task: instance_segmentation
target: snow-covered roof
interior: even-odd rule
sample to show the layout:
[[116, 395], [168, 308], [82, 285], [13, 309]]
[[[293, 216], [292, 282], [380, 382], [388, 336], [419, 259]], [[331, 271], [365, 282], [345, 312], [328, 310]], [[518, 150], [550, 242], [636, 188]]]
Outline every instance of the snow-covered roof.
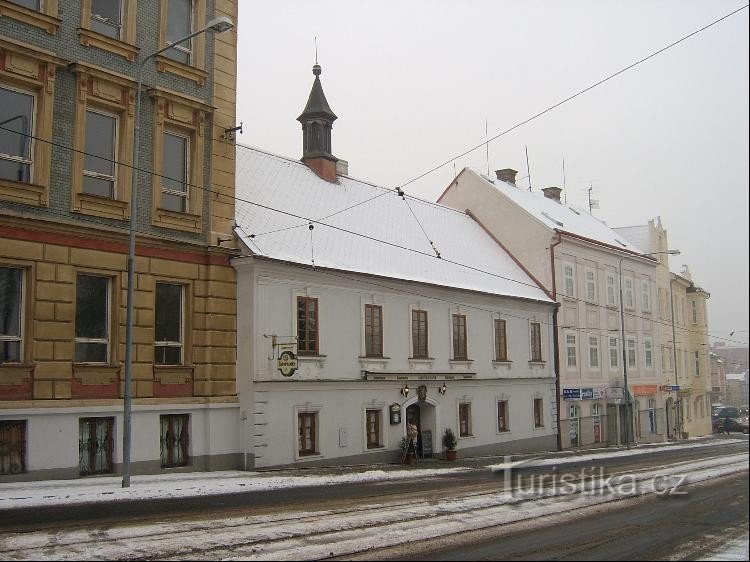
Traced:
[[[322, 180], [303, 163], [245, 146], [238, 146], [236, 163], [236, 233], [253, 254], [295, 263], [321, 267], [375, 275], [500, 295], [552, 302], [546, 294], [496, 242], [468, 215], [443, 206], [407, 196], [408, 205], [396, 192], [346, 176], [340, 176], [335, 184]], [[428, 236], [443, 258], [438, 260], [428, 240]], [[308, 219], [318, 221], [311, 232]]]
[[615, 232], [623, 236], [637, 247], [640, 252], [645, 253], [650, 252], [650, 229], [648, 224], [644, 225], [640, 225], [627, 227], [622, 227], [612, 228]]
[[573, 207], [546, 197], [540, 190], [533, 191], [515, 186], [497, 179], [493, 180], [475, 170], [471, 170], [476, 174], [552, 230], [557, 230], [597, 241], [621, 249], [642, 253], [637, 246], [585, 210]]

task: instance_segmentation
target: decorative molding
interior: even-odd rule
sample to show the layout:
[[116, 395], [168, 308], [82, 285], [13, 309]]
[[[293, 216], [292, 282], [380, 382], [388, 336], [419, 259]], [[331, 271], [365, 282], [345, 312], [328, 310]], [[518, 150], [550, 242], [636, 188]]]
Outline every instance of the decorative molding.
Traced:
[[166, 72], [174, 74], [195, 82], [200, 86], [204, 85], [208, 75], [206, 71], [187, 64], [181, 63], [163, 55], [156, 55], [155, 60], [158, 72]]
[[78, 28], [79, 41], [82, 46], [93, 47], [108, 51], [117, 55], [121, 56], [131, 62], [135, 60], [140, 49], [139, 47], [107, 36], [90, 29]]

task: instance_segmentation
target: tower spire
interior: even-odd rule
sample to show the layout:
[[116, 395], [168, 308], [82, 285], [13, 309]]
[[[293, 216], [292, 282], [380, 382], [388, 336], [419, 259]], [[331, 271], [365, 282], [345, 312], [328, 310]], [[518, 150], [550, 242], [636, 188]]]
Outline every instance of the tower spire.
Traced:
[[312, 69], [315, 78], [304, 110], [297, 119], [301, 123], [303, 132], [303, 154], [302, 161], [306, 164], [322, 178], [332, 182], [336, 180], [336, 163], [338, 159], [331, 153], [331, 138], [332, 124], [338, 118], [331, 109], [324, 94], [320, 77], [322, 69], [317, 60], [317, 40], [316, 42], [316, 62]]

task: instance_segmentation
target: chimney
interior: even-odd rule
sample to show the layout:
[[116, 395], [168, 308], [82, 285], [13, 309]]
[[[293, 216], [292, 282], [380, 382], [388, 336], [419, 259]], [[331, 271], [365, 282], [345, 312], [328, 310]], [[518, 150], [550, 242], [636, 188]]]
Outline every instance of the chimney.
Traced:
[[509, 168], [507, 169], [496, 170], [495, 172], [498, 180], [503, 181], [510, 184], [514, 186], [516, 185], [516, 174], [519, 173], [515, 170]]
[[342, 159], [338, 159], [336, 163], [336, 174], [339, 175], [343, 175], [348, 176], [348, 161]]
[[542, 190], [545, 197], [554, 200], [559, 203], [561, 202], [560, 196], [562, 189], [558, 187], [548, 187], [543, 189]]

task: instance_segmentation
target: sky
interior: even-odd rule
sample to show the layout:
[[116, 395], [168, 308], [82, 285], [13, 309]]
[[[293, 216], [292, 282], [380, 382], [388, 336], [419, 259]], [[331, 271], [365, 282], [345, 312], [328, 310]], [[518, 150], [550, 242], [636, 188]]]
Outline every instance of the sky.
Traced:
[[[612, 227], [639, 225], [659, 216], [668, 233], [670, 248], [681, 250], [670, 262], [673, 272], [687, 264], [695, 282], [709, 292], [709, 331], [716, 338], [736, 345], [748, 343], [748, 272], [749, 112], [748, 8], [486, 145], [482, 144], [490, 138], [742, 6], [745, 0], [567, 1], [416, 0], [404, 1], [240, 0], [238, 24], [238, 85], [237, 120], [244, 123], [238, 142], [292, 158], [302, 157], [301, 125], [295, 120], [304, 108], [312, 83], [316, 46], [325, 96], [337, 116], [331, 141], [334, 155], [349, 162], [349, 175], [387, 187], [402, 186], [408, 194], [435, 201], [460, 169], [468, 165], [493, 176], [496, 169], [512, 168], [527, 177], [527, 151], [532, 189], [564, 185], [567, 203], [586, 208], [589, 188], [600, 206], [592, 213]], [[483, 146], [418, 180], [413, 179], [479, 144]], [[518, 184], [527, 188], [529, 179], [519, 179]]]

